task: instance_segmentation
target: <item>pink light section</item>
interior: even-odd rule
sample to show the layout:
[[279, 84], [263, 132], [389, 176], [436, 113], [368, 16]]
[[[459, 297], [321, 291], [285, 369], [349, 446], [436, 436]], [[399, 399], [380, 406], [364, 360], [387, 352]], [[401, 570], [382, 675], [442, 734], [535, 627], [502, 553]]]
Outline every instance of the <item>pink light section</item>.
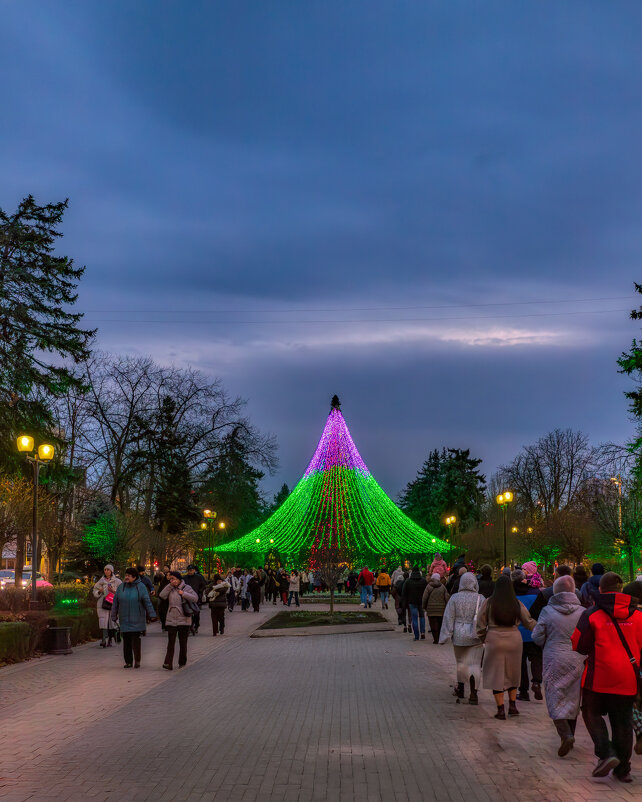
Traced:
[[335, 467], [341, 467], [359, 470], [365, 474], [370, 474], [356, 447], [340, 410], [334, 408], [330, 413], [316, 450], [305, 473], [305, 476]]

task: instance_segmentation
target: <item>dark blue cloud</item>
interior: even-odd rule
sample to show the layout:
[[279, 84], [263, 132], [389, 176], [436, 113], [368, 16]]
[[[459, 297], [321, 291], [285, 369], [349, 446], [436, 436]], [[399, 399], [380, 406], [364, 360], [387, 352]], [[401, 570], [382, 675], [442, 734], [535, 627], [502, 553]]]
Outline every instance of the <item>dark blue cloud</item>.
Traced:
[[[45, 200], [70, 196], [64, 248], [88, 266], [80, 301], [101, 328], [101, 347], [154, 353], [160, 359], [192, 362], [222, 374], [231, 387], [249, 395], [254, 416], [279, 436], [288, 480], [311, 450], [329, 397], [335, 390], [350, 398], [349, 418], [367, 444], [363, 454], [391, 490], [398, 489], [429, 447], [452, 441], [475, 444], [493, 467], [538, 433], [555, 425], [582, 425], [597, 439], [625, 436], [628, 424], [613, 361], [634, 333], [624, 314], [506, 319], [503, 314], [628, 307], [628, 303], [469, 309], [468, 316], [489, 315], [491, 319], [421, 323], [332, 324], [332, 318], [378, 317], [370, 313], [314, 314], [328, 325], [299, 323], [302, 313], [253, 315], [220, 312], [196, 325], [195, 314], [171, 315], [171, 310], [231, 310], [430, 305], [622, 296], [630, 291], [638, 267], [642, 205], [640, 3], [511, 3], [277, 2], [106, 3], [76, 2], [5, 4], [0, 39], [3, 84], [0, 206], [10, 208], [28, 191]], [[386, 312], [380, 318], [466, 316], [466, 310]], [[143, 324], [137, 314], [114, 315], [101, 310], [159, 310]]]

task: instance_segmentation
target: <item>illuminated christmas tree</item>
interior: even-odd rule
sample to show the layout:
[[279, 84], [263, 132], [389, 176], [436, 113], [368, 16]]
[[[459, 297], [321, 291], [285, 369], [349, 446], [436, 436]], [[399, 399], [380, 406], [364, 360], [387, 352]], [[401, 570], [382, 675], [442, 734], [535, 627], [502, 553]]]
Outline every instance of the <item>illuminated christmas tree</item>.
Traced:
[[448, 544], [428, 533], [402, 512], [380, 487], [366, 466], [353, 441], [341, 411], [338, 397], [334, 396], [330, 413], [318, 445], [305, 473], [284, 503], [263, 524], [247, 535], [217, 547], [216, 552], [242, 561], [258, 563], [270, 552], [283, 560], [297, 562], [297, 556], [316, 549], [337, 547], [348, 550], [374, 565], [391, 560], [407, 559], [424, 561], [436, 551], [448, 551]]

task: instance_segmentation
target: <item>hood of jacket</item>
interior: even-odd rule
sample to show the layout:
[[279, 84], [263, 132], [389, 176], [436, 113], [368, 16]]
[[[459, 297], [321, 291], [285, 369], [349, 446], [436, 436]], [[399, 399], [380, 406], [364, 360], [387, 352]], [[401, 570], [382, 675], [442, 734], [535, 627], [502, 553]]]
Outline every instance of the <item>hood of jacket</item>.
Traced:
[[431, 587], [436, 588], [440, 587], [442, 585], [441, 581], [432, 579], [430, 579], [428, 583]]
[[637, 600], [623, 593], [600, 593], [595, 602], [595, 606], [619, 620], [627, 620], [637, 609]]
[[581, 607], [581, 603], [575, 592], [560, 592], [551, 596], [547, 605], [552, 607], [558, 612], [567, 615], [572, 613], [580, 607]]

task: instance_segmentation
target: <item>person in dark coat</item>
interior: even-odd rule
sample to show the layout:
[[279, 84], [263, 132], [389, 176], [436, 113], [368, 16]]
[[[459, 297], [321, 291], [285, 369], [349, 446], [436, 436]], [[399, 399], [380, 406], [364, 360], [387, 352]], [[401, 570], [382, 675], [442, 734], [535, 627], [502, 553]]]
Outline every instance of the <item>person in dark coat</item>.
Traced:
[[585, 568], [583, 564], [579, 563], [581, 564], [577, 565], [573, 573], [573, 576], [577, 590], [580, 591], [584, 584], [588, 579], [588, 575]]
[[130, 567], [125, 570], [124, 580], [118, 587], [114, 596], [111, 612], [112, 621], [118, 621], [122, 636], [125, 662], [124, 668], [140, 668], [141, 660], [141, 634], [146, 631], [146, 622], [148, 617], [151, 622], [157, 620], [155, 612], [146, 587], [141, 581], [136, 567]]
[[492, 569], [490, 565], [486, 564], [481, 567], [478, 579], [478, 593], [488, 599], [492, 595], [494, 587], [494, 582], [492, 578]]
[[450, 595], [456, 593], [458, 589], [460, 574], [465, 572], [465, 569], [462, 573], [461, 568], [466, 569], [465, 554], [461, 554], [457, 559], [453, 565], [450, 572], [446, 587]]
[[253, 572], [249, 580], [247, 585], [251, 600], [254, 612], [259, 612], [261, 589], [260, 573], [258, 570]]
[[[187, 566], [187, 574], [183, 577], [183, 581], [197, 593], [197, 603], [200, 607], [205, 589], [207, 584], [204, 577], [197, 569], [197, 565], [191, 564]], [[196, 636], [200, 626], [200, 612], [193, 612], [192, 620], [191, 633]]]
[[[532, 679], [532, 689], [536, 700], [542, 700], [543, 696], [541, 688], [543, 667], [542, 648], [532, 641], [531, 629], [520, 622], [519, 629], [522, 639], [521, 676], [518, 699], [522, 701], [530, 701], [528, 662], [530, 662]], [[512, 572], [511, 577], [516, 597], [529, 612], [538, 594], [538, 589], [529, 586], [523, 570], [517, 569]]]
[[423, 594], [427, 584], [426, 580], [418, 566], [414, 566], [409, 577], [404, 583], [402, 591], [402, 598], [410, 610], [414, 640], [425, 639], [425, 618], [422, 603]]
[[287, 606], [288, 595], [289, 591], [289, 579], [285, 569], [282, 569], [278, 577], [279, 587], [279, 591], [283, 604]]
[[218, 634], [224, 634], [225, 622], [225, 610], [228, 604], [227, 597], [230, 587], [229, 583], [222, 578], [218, 573], [214, 575], [212, 582], [207, 585], [206, 596], [210, 610], [214, 637]]
[[153, 584], [150, 578], [146, 574], [146, 570], [144, 566], [138, 565], [136, 567], [139, 577], [141, 581], [145, 586], [150, 596], [150, 597], [155, 595], [155, 592]]
[[600, 581], [605, 572], [604, 566], [600, 563], [594, 563], [591, 568], [592, 576], [585, 582], [580, 591], [582, 603], [585, 608], [589, 608], [595, 604], [600, 594]]

